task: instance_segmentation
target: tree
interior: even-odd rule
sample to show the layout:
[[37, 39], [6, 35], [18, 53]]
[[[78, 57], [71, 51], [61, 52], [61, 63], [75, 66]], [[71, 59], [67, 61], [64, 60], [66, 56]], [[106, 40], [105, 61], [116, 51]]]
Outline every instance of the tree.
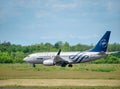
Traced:
[[14, 56], [14, 61], [12, 62], [17, 63], [23, 63], [23, 61], [24, 63], [23, 58], [27, 56], [27, 55], [22, 52], [17, 52], [14, 54], [15, 58]]
[[65, 42], [63, 45], [62, 50], [65, 51], [70, 51], [70, 46], [68, 42]]
[[13, 63], [13, 61], [8, 53], [9, 52], [2, 52], [4, 53], [0, 54], [0, 63]]
[[55, 43], [54, 47], [57, 49], [60, 49], [63, 45], [62, 41], [57, 41], [59, 42]]
[[[82, 51], [87, 50], [91, 48], [92, 48], [92, 44], [91, 46], [87, 45], [80, 44], [80, 43], [73, 46], [70, 46], [68, 42], [63, 43], [62, 41], [59, 41], [54, 44], [55, 45], [48, 43], [42, 43], [26, 46], [19, 45], [13, 44], [9, 43], [11, 42], [5, 42], [4, 40], [3, 44], [1, 41], [0, 46], [0, 63], [19, 63], [17, 62], [21, 63], [23, 62], [23, 58], [29, 54], [37, 52], [41, 52], [54, 51], [57, 53], [58, 49], [62, 49], [63, 53], [65, 51]], [[94, 61], [91, 63], [120, 63], [120, 52], [118, 53], [116, 53], [108, 56], [107, 58], [103, 58], [99, 60]], [[119, 43], [115, 43], [113, 44], [109, 44], [108, 49], [108, 51], [112, 51], [112, 52], [116, 51], [120, 51], [120, 45]]]

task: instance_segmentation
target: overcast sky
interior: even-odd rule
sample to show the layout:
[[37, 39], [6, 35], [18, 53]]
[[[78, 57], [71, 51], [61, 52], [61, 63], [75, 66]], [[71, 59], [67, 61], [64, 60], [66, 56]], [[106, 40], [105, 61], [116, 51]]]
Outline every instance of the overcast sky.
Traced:
[[112, 31], [111, 37], [110, 39], [110, 43], [120, 43], [120, 0], [0, 0], [0, 40], [1, 42], [6, 41], [10, 41], [11, 43], [25, 45], [29, 45], [43, 42], [44, 43], [48, 42], [53, 44], [57, 42], [57, 41], [61, 41], [65, 42], [66, 41], [73, 45], [80, 43], [89, 45], [94, 44], [94, 46], [104, 33], [108, 30]]

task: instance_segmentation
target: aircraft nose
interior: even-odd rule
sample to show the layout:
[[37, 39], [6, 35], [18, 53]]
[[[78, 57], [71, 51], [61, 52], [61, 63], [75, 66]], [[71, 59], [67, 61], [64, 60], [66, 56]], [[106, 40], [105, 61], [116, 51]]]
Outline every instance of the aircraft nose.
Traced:
[[23, 60], [26, 62], [27, 62], [28, 58], [26, 56]]

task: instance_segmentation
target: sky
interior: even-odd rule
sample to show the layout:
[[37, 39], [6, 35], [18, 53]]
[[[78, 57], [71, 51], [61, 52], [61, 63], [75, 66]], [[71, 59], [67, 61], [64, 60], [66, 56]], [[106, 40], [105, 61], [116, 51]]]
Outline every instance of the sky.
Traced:
[[95, 45], [101, 37], [107, 31], [111, 31], [110, 43], [120, 43], [120, 0], [0, 0], [0, 42], [8, 41], [12, 43], [12, 44], [29, 45], [43, 43], [49, 43], [54, 44], [59, 41], [66, 42], [66, 41], [70, 43], [70, 45], [74, 45], [79, 43], [84, 44], [91, 45], [91, 44]]

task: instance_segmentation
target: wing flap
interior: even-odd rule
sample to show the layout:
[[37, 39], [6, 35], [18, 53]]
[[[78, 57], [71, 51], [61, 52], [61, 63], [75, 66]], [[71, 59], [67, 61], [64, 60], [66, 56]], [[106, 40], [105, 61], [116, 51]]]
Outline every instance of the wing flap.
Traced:
[[65, 60], [58, 55], [56, 57], [55, 55], [54, 62], [57, 63], [62, 61], [65, 62], [67, 61]]
[[57, 54], [54, 59], [54, 63], [57, 65], [62, 65], [63, 63], [68, 64], [68, 61], [64, 60], [61, 56], [60, 58], [61, 49], [60, 48]]

